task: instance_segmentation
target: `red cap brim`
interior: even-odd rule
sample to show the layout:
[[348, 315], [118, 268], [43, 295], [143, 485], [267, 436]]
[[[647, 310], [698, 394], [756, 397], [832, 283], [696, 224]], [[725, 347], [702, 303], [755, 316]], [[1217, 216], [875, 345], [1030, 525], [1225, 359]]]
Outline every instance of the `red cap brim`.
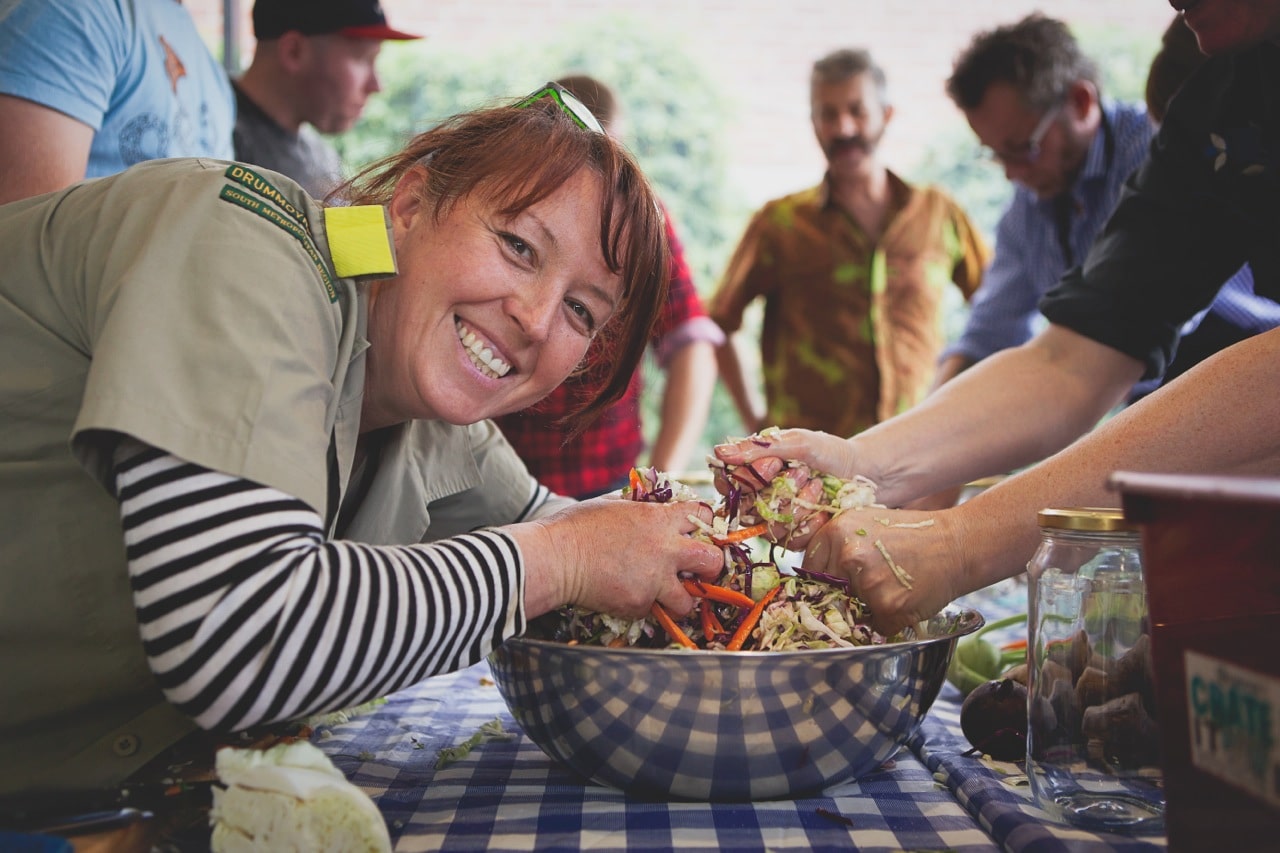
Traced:
[[372, 25], [345, 27], [337, 32], [342, 35], [354, 38], [385, 40], [415, 40], [423, 38], [423, 36], [411, 34], [393, 29], [385, 25]]

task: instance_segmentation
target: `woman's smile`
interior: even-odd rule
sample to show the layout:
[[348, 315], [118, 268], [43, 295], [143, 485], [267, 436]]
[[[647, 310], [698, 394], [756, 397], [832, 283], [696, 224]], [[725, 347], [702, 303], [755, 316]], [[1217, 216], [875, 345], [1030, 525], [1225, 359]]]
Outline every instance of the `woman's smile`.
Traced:
[[460, 319], [455, 317], [455, 328], [463, 348], [472, 363], [482, 374], [491, 379], [498, 379], [506, 375], [511, 369], [511, 365], [494, 353], [495, 347], [473, 331]]

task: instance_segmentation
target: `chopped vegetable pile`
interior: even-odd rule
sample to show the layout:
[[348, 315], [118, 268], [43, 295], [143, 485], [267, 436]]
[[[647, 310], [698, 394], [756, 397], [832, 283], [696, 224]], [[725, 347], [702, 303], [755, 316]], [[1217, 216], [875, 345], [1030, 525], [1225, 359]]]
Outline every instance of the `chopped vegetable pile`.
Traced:
[[[852, 594], [846, 580], [803, 568], [785, 569], [776, 561], [777, 542], [752, 542], [784, 529], [784, 540], [800, 530], [795, 511], [799, 508], [834, 515], [844, 510], [875, 506], [875, 485], [863, 477], [850, 481], [821, 475], [821, 498], [804, 499], [795, 484], [808, 481], [812, 474], [800, 463], [790, 463], [768, 483], [750, 465], [726, 467], [727, 482], [747, 484], [747, 489], [732, 487], [716, 508], [710, 525], [691, 515], [700, 529], [694, 534], [723, 548], [726, 568], [713, 584], [689, 579], [684, 584], [698, 602], [690, 616], [677, 620], [656, 602], [646, 618], [631, 620], [568, 606], [544, 617], [554, 639], [570, 643], [615, 647], [676, 648], [716, 650], [781, 651], [869, 645], [912, 638], [911, 629], [887, 638], [870, 628], [867, 606]], [[633, 470], [623, 496], [630, 500], [665, 503], [675, 500], [698, 500], [696, 493], [651, 467]], [[749, 504], [743, 496], [755, 494]]]

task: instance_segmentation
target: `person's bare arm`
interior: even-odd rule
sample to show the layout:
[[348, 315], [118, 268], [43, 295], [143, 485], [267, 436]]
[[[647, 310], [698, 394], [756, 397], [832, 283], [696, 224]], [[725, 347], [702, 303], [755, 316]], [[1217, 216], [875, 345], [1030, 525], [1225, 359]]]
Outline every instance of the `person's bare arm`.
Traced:
[[765, 415], [764, 404], [759, 400], [754, 382], [748, 378], [742, 356], [738, 348], [745, 345], [741, 333], [736, 333], [729, 336], [723, 345], [716, 350], [716, 359], [718, 364], [720, 377], [729, 393], [747, 431], [751, 432], [761, 428]]
[[24, 99], [0, 94], [0, 176], [0, 204], [18, 200], [63, 188], [84, 178], [94, 132], [91, 127], [60, 112]]
[[705, 427], [717, 371], [715, 347], [707, 341], [693, 341], [671, 354], [667, 369], [662, 399], [661, 420], [650, 457], [650, 464], [662, 471], [679, 472], [685, 469]]
[[[1007, 349], [987, 358], [936, 390], [917, 406], [844, 442], [826, 434], [790, 429], [768, 438], [767, 446], [751, 440], [715, 448], [720, 459], [734, 463], [766, 458], [799, 459], [819, 470], [842, 477], [867, 476], [878, 484], [880, 502], [897, 507], [926, 495], [988, 475], [1007, 472], [1048, 457], [1090, 429], [1125, 396], [1142, 371], [1139, 361], [1063, 327], [1052, 325], [1023, 346]], [[760, 465], [767, 475], [771, 465]]]
[[[805, 566], [849, 578], [876, 615], [877, 628], [885, 632], [926, 618], [953, 598], [1022, 572], [1038, 541], [1037, 511], [1054, 506], [1117, 506], [1120, 498], [1108, 488], [1108, 479], [1114, 471], [1265, 476], [1280, 476], [1280, 381], [1275, 367], [1280, 358], [1279, 328], [1223, 350], [1149, 396], [1121, 412], [1062, 451], [955, 508], [935, 513], [878, 510], [844, 513], [820, 529], [809, 543]], [[911, 578], [909, 589], [886, 563], [884, 552]]]
[[1004, 473], [1035, 462], [1063, 448], [1091, 428], [1126, 395], [1143, 370], [1139, 361], [1061, 326], [1050, 326], [1023, 346], [999, 352], [947, 382], [916, 407], [857, 436], [852, 441], [860, 458], [875, 460], [873, 480], [878, 475], [884, 502], [894, 506], [980, 477]]

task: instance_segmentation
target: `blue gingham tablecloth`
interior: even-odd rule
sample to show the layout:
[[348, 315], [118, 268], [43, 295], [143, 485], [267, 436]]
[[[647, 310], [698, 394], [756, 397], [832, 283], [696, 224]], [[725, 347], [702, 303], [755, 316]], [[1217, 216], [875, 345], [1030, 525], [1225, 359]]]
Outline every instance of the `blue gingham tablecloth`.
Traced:
[[[434, 678], [392, 696], [375, 712], [315, 731], [313, 740], [354, 783], [370, 794], [387, 820], [396, 851], [671, 850], [675, 849], [803, 851], [848, 850], [1060, 851], [1091, 850], [1145, 853], [1164, 849], [1162, 836], [1130, 837], [1083, 832], [1057, 824], [1031, 804], [1019, 764], [1000, 764], [962, 755], [969, 747], [959, 728], [959, 693], [948, 684], [909, 745], [876, 772], [806, 799], [747, 803], [656, 802], [638, 799], [582, 779], [550, 758], [520, 732], [483, 663], [458, 673]], [[496, 718], [510, 737], [483, 741], [464, 756], [437, 769], [441, 749], [460, 746]], [[966, 602], [994, 620], [1010, 605], [1021, 609], [1015, 586]]]

